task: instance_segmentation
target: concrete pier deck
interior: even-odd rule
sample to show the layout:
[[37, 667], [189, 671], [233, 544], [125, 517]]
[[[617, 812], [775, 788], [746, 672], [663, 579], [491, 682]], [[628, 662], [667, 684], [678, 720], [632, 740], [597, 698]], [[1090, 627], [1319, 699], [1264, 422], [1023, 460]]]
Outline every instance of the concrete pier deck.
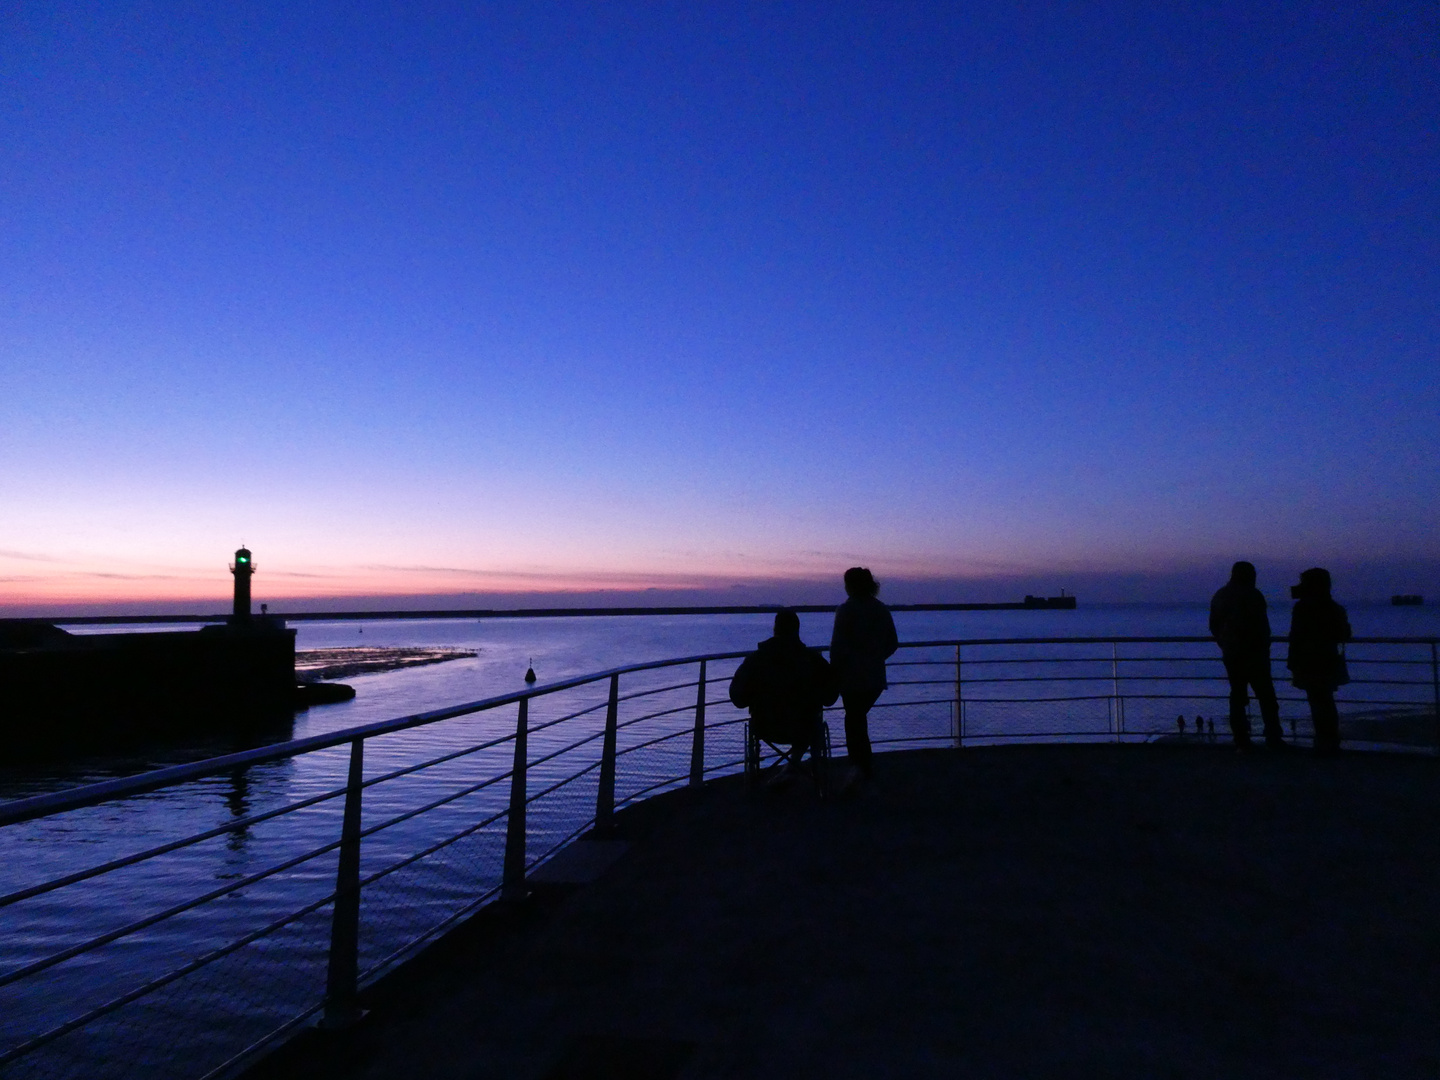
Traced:
[[307, 1033], [254, 1069], [257, 1078], [502, 1078], [923, 1077], [1437, 1077], [1440, 1065], [1440, 761], [1358, 753], [1321, 761], [1304, 752], [1236, 754], [1226, 747], [1089, 745], [923, 751], [881, 756], [878, 787], [822, 803], [803, 779], [783, 793], [747, 792], [737, 777], [653, 799], [620, 815], [628, 851], [588, 885], [540, 885], [527, 903], [488, 910], [367, 994], [368, 1018], [345, 1033]]

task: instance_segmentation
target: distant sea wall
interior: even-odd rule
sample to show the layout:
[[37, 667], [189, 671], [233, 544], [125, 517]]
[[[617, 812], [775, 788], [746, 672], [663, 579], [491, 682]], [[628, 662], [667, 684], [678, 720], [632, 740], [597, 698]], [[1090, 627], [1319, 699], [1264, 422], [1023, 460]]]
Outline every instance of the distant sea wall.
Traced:
[[44, 624], [30, 624], [31, 634], [12, 622], [0, 638], [0, 761], [113, 751], [157, 740], [258, 731], [288, 724], [293, 715], [295, 688], [295, 630], [267, 623], [250, 626], [210, 626], [194, 631], [73, 635]]

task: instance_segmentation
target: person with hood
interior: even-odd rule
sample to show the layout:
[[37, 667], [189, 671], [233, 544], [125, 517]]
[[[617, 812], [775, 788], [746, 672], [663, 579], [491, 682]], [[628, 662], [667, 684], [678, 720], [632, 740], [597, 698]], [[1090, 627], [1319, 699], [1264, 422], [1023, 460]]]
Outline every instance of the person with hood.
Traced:
[[837, 609], [832, 635], [830, 657], [839, 677], [840, 692], [844, 705], [846, 741], [850, 761], [865, 779], [873, 778], [873, 754], [868, 732], [868, 713], [882, 692], [888, 688], [885, 661], [898, 648], [898, 638], [890, 610], [876, 597], [880, 586], [869, 569], [855, 566], [844, 573], [844, 585], [848, 599]]
[[1249, 561], [1237, 561], [1233, 566], [1229, 582], [1215, 593], [1210, 606], [1209, 632], [1219, 646], [1230, 687], [1229, 720], [1235, 746], [1241, 750], [1251, 745], [1249, 720], [1246, 713], [1249, 689], [1253, 688], [1263, 721], [1266, 745], [1275, 749], [1284, 745], [1277, 698], [1272, 679], [1270, 657], [1271, 631], [1265, 597], [1256, 587], [1256, 569]]
[[1287, 663], [1295, 687], [1305, 691], [1311, 712], [1317, 753], [1331, 755], [1339, 752], [1340, 740], [1337, 708], [1334, 698], [1335, 690], [1351, 681], [1340, 645], [1353, 637], [1346, 610], [1331, 597], [1332, 580], [1328, 570], [1316, 567], [1303, 571], [1298, 585], [1292, 587], [1292, 596], [1296, 599], [1292, 612]]
[[[834, 703], [840, 691], [830, 665], [818, 650], [807, 647], [800, 638], [798, 614], [784, 607], [775, 614], [773, 637], [759, 643], [757, 650], [746, 657], [730, 682], [729, 697], [737, 708], [749, 708], [753, 733], [769, 743], [792, 746], [790, 765], [778, 779], [785, 779], [798, 765], [808, 750], [813, 764], [821, 753], [823, 707]], [[817, 782], [824, 782], [817, 772]]]

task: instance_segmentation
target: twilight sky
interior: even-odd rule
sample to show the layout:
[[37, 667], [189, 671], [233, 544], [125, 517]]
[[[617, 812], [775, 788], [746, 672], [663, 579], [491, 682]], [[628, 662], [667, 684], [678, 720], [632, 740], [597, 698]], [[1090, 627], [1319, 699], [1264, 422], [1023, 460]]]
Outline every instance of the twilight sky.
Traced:
[[279, 598], [752, 586], [835, 577], [854, 562], [944, 599], [1067, 586], [1100, 600], [1208, 593], [1236, 557], [1288, 575], [1315, 563], [1345, 568], [1374, 591], [1440, 589], [1440, 23], [1433, 4], [492, 4], [21, 3], [0, 12], [0, 607], [22, 611], [224, 597], [228, 556], [243, 539], [257, 552], [256, 599]]

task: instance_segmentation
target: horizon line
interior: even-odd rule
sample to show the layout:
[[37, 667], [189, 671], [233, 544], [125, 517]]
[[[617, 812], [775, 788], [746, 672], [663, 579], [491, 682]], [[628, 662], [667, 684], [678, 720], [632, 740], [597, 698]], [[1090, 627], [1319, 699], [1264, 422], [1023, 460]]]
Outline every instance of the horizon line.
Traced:
[[[839, 604], [775, 604], [731, 605], [574, 607], [499, 609], [418, 609], [309, 612], [268, 612], [250, 616], [257, 621], [268, 618], [290, 621], [370, 621], [392, 619], [528, 618], [732, 614], [772, 614], [785, 608], [800, 613], [824, 613], [837, 611]], [[174, 613], [168, 614], [1, 617], [0, 621], [43, 622], [58, 625], [95, 625], [141, 623], [226, 623], [233, 617], [227, 613]], [[1069, 608], [1017, 601], [1004, 602], [887, 604], [890, 611], [1043, 610], [1074, 610]]]

